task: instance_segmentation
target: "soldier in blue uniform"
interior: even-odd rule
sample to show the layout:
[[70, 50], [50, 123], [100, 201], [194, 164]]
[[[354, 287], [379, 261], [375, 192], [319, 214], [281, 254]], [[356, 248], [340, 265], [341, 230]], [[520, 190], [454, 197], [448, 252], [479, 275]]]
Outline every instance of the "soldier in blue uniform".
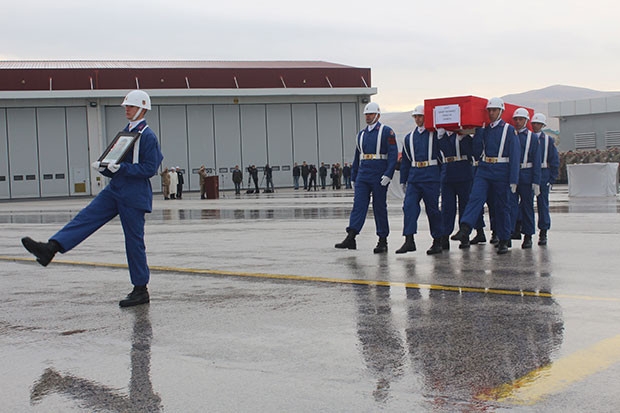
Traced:
[[357, 134], [355, 155], [351, 168], [351, 180], [354, 184], [354, 202], [346, 237], [342, 242], [335, 245], [336, 248], [347, 249], [356, 249], [356, 236], [361, 230], [365, 221], [372, 194], [373, 210], [377, 234], [379, 238], [378, 244], [374, 249], [374, 253], [387, 253], [387, 238], [389, 234], [389, 226], [387, 212], [387, 188], [393, 176], [397, 161], [398, 153], [395, 133], [390, 127], [379, 122], [380, 110], [378, 103], [370, 102], [365, 106], [364, 113], [367, 126]]
[[[458, 216], [462, 217], [469, 198], [473, 181], [473, 167], [471, 163], [473, 157], [472, 136], [438, 129], [438, 142], [442, 164], [441, 173], [441, 204], [442, 226], [441, 246], [443, 250], [447, 250], [451, 247], [449, 238], [454, 228], [457, 211], [457, 199], [458, 201]], [[475, 226], [482, 228], [482, 223]]]
[[91, 166], [104, 176], [111, 178], [110, 183], [72, 220], [46, 242], [37, 242], [28, 237], [22, 238], [22, 243], [27, 250], [37, 257], [37, 262], [46, 267], [57, 252], [66, 253], [78, 245], [105, 224], [118, 215], [124, 232], [126, 253], [133, 290], [127, 297], [118, 303], [122, 308], [150, 302], [147, 287], [150, 277], [146, 256], [146, 250], [144, 239], [145, 213], [152, 212], [152, 191], [150, 178], [156, 174], [163, 159], [157, 138], [144, 119], [146, 112], [151, 109], [150, 97], [145, 91], [135, 90], [127, 94], [122, 104], [125, 108], [125, 116], [130, 121], [124, 131], [139, 132], [140, 136], [119, 163], [109, 164], [104, 168], [97, 160]]
[[439, 145], [436, 132], [429, 131], [424, 126], [424, 105], [418, 105], [412, 113], [416, 126], [404, 139], [402, 153], [400, 173], [400, 179], [405, 195], [403, 207], [404, 217], [403, 235], [405, 236], [405, 243], [395, 252], [398, 254], [416, 250], [414, 236], [417, 232], [417, 221], [421, 212], [420, 201], [424, 201], [426, 214], [429, 221], [431, 235], [433, 239], [432, 247], [426, 251], [428, 255], [442, 253], [441, 238], [442, 234], [441, 215], [439, 207], [440, 183]]
[[491, 123], [483, 128], [477, 128], [473, 140], [474, 154], [481, 154], [477, 171], [475, 175], [471, 194], [463, 216], [460, 220], [460, 230], [455, 236], [465, 248], [469, 245], [469, 234], [479, 218], [482, 208], [488, 197], [488, 193], [492, 191], [495, 210], [495, 229], [499, 240], [497, 254], [504, 254], [508, 252], [512, 229], [510, 213], [510, 194], [516, 192], [519, 175], [520, 145], [515, 129], [500, 118], [505, 107], [502, 98], [490, 98], [487, 104], [487, 110]]
[[529, 112], [524, 108], [517, 108], [513, 115], [513, 120], [518, 134], [521, 150], [519, 181], [516, 192], [513, 196], [511, 208], [511, 219], [514, 231], [512, 239], [520, 239], [523, 232], [524, 240], [522, 244], [522, 249], [528, 249], [532, 247], [532, 236], [535, 232], [534, 211], [534, 195], [538, 196], [540, 193], [541, 162], [539, 150], [538, 140], [527, 127], [529, 119]]
[[546, 125], [546, 118], [544, 114], [540, 113], [535, 113], [531, 121], [534, 136], [538, 137], [539, 143], [539, 150], [541, 157], [541, 168], [540, 193], [537, 197], [538, 223], [539, 232], [538, 245], [547, 245], [547, 233], [550, 228], [551, 223], [549, 209], [549, 192], [551, 187], [554, 183], [558, 176], [559, 170], [559, 156], [553, 138], [546, 135], [542, 130]]

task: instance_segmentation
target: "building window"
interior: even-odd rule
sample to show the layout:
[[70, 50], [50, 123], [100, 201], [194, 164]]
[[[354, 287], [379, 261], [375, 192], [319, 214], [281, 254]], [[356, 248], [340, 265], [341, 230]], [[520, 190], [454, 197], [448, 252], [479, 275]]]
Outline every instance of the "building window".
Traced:
[[620, 131], [607, 131], [606, 133], [605, 131], [605, 136], [606, 148], [619, 147], [620, 147]]
[[589, 132], [587, 133], [575, 133], [575, 149], [596, 149], [596, 132]]

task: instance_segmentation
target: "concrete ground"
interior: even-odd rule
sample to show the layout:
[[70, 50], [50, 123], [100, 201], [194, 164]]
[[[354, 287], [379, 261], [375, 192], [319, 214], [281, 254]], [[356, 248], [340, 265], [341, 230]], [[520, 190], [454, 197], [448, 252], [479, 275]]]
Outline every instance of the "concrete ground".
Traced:
[[147, 245], [151, 276], [151, 304], [122, 310], [117, 304], [130, 290], [120, 221], [112, 221], [72, 251], [58, 256], [47, 268], [40, 267], [19, 243], [24, 235], [45, 241], [85, 205], [89, 198], [0, 202], [0, 366], [0, 410], [9, 412], [156, 411], [181, 412], [368, 412], [467, 411], [569, 412], [580, 411], [616, 412], [620, 403], [620, 287], [618, 280], [620, 219], [618, 198], [568, 199], [566, 186], [552, 191], [552, 228], [547, 246], [523, 250], [517, 240], [508, 254], [499, 257], [489, 243], [461, 250], [452, 242], [452, 249], [434, 257], [424, 254], [431, 242], [425, 215], [421, 215], [416, 253], [393, 254], [403, 241], [401, 200], [389, 199], [391, 227], [388, 255], [372, 254], [376, 240], [371, 212], [358, 241], [358, 250], [337, 250], [332, 246], [343, 239], [352, 202], [352, 191], [305, 192], [282, 189], [273, 194], [235, 196], [225, 192], [219, 200], [200, 200], [197, 193], [186, 194], [183, 200], [155, 200], [153, 213], [147, 217]]

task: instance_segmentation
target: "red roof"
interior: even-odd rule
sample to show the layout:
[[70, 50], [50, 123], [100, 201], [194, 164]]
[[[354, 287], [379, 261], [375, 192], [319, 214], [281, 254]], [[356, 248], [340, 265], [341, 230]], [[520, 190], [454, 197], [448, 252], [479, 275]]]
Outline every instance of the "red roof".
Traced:
[[194, 89], [275, 88], [366, 88], [371, 86], [370, 68], [361, 68], [320, 61], [69, 61], [0, 61], [0, 91], [71, 90], [133, 89], [139, 87], [145, 89], [171, 89], [190, 88]]

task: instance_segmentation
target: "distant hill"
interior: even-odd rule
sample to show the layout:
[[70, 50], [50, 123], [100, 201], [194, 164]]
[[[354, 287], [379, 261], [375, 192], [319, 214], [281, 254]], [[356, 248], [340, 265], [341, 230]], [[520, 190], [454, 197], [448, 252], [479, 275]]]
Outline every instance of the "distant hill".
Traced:
[[[620, 91], [616, 92], [612, 92], [600, 91], [584, 88], [562, 85], [555, 85], [544, 88], [521, 93], [502, 96], [505, 101], [514, 104], [531, 108], [537, 112], [548, 113], [548, 103], [560, 101], [586, 99], [603, 97], [615, 95], [619, 95]], [[398, 137], [402, 137], [413, 129], [413, 121], [411, 117], [411, 112], [392, 112], [383, 114], [381, 118], [384, 123], [392, 127], [395, 131]], [[558, 130], [559, 126], [558, 120], [554, 118], [548, 118], [548, 128]]]

